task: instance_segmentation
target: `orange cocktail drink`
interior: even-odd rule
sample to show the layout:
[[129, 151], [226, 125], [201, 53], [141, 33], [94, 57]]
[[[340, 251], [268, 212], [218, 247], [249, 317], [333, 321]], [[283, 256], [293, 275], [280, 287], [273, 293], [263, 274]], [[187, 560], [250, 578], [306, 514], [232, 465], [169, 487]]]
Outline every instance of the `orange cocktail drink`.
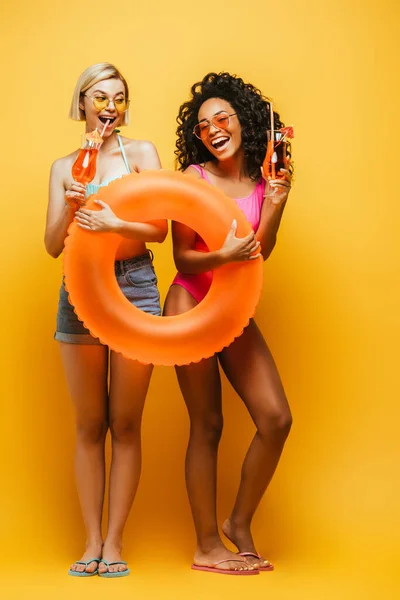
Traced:
[[92, 132], [82, 135], [82, 147], [79, 152], [78, 156], [73, 165], [72, 172], [73, 179], [78, 182], [86, 185], [94, 179], [96, 172], [96, 164], [98, 152], [100, 147], [103, 142], [102, 138], [96, 129]]
[[287, 155], [287, 137], [284, 131], [280, 130], [275, 130], [273, 131], [267, 130], [267, 150], [263, 165], [264, 176], [268, 179], [274, 179], [285, 178], [285, 173], [280, 172], [280, 169], [284, 169], [288, 170], [289, 166], [289, 158]]

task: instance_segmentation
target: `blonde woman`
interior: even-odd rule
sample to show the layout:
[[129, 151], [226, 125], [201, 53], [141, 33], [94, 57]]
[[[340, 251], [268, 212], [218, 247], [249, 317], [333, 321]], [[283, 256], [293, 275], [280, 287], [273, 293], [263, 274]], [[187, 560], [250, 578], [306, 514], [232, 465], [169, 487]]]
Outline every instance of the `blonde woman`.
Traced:
[[[80, 560], [70, 566], [69, 575], [88, 576], [118, 577], [128, 575], [130, 570], [121, 557], [123, 531], [138, 485], [141, 467], [141, 425], [142, 413], [153, 366], [140, 364], [108, 349], [85, 328], [76, 315], [62, 283], [59, 300], [55, 338], [59, 343], [69, 391], [76, 413], [76, 444], [75, 463], [77, 488], [86, 532], [86, 548]], [[129, 122], [129, 92], [127, 82], [117, 68], [107, 62], [88, 67], [78, 79], [71, 104], [70, 118], [85, 122], [86, 131], [102, 130], [108, 121], [103, 137], [104, 141], [98, 154], [96, 176], [91, 184], [85, 185], [72, 180], [71, 169], [79, 150], [54, 162], [51, 169], [49, 200], [45, 236], [46, 251], [56, 259], [62, 252], [69, 225], [75, 219], [80, 227], [93, 232], [102, 231], [117, 232], [124, 238], [116, 255], [115, 274], [122, 292], [138, 308], [155, 315], [161, 314], [157, 281], [152, 262], [152, 253], [146, 249], [146, 242], [163, 242], [167, 233], [167, 223], [163, 220], [147, 223], [121, 222], [106, 203], [100, 202], [101, 211], [91, 211], [85, 208], [86, 198], [111, 181], [134, 170], [159, 169], [161, 164], [156, 150], [152, 142], [129, 139], [120, 135], [118, 129]], [[105, 440], [109, 429], [112, 442], [112, 459], [109, 478], [109, 509], [107, 535], [102, 540], [102, 518], [105, 489]]]

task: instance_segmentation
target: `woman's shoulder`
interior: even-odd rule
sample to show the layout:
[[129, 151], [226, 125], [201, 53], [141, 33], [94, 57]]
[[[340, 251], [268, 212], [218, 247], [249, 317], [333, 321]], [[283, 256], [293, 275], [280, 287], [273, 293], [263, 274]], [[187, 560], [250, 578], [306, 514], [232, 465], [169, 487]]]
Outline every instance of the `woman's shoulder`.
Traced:
[[141, 140], [128, 138], [120, 135], [119, 137], [123, 144], [124, 148], [127, 153], [141, 153], [146, 154], [154, 152], [157, 152], [156, 148], [153, 142], [146, 140]]
[[193, 164], [187, 167], [183, 172], [196, 178], [201, 179], [203, 178], [203, 173], [204, 167], [200, 166], [202, 165]]
[[56, 159], [52, 164], [51, 169], [51, 173], [57, 175], [62, 176], [71, 171], [73, 163], [75, 162], [78, 152], [76, 149], [75, 151], [63, 157]]
[[120, 136], [121, 141], [123, 144], [125, 152], [128, 158], [129, 163], [140, 170], [145, 169], [149, 169], [160, 168], [160, 162], [157, 150], [154, 144], [148, 140], [138, 140]]

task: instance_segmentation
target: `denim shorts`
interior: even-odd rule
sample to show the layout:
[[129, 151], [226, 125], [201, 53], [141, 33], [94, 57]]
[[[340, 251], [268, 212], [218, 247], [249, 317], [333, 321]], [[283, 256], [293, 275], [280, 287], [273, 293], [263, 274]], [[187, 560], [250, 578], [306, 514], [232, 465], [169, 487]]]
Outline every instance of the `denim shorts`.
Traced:
[[[149, 250], [146, 254], [115, 262], [115, 273], [118, 284], [125, 297], [134, 305], [143, 311], [157, 316], [161, 315], [160, 297], [157, 285], [157, 280], [152, 261], [152, 255]], [[96, 344], [101, 345], [100, 340], [92, 336], [89, 331], [78, 318], [72, 305], [69, 301], [63, 280], [60, 290], [57, 317], [56, 331], [54, 338], [60, 342], [87, 345]]]

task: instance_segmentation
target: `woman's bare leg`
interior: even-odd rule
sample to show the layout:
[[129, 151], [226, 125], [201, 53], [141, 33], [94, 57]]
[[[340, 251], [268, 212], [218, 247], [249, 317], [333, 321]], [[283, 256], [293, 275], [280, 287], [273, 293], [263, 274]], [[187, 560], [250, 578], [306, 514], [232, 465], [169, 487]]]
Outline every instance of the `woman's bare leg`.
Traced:
[[[210, 566], [219, 561], [225, 561], [218, 566], [222, 569], [248, 569], [247, 562], [238, 563], [237, 556], [225, 547], [219, 535], [216, 512], [216, 489], [218, 448], [223, 426], [221, 402], [221, 385], [217, 359], [214, 355], [213, 357], [198, 362], [176, 368], [178, 380], [190, 417], [190, 435], [186, 458], [185, 468], [187, 489], [197, 536], [197, 546], [194, 559], [195, 565]], [[173, 285], [169, 291], [165, 305], [164, 314], [170, 316], [186, 312], [198, 304], [183, 287]]]
[[[247, 407], [256, 426], [257, 430], [243, 463], [240, 487], [232, 513], [223, 526], [223, 531], [241, 552], [256, 552], [250, 529], [252, 519], [258, 505], [275, 471], [291, 426], [291, 414], [277, 369], [271, 354], [256, 324], [252, 320], [240, 338], [236, 339], [228, 348], [224, 349], [220, 356], [220, 362], [229, 380]], [[257, 564], [256, 558], [252, 564]]]
[[[75, 464], [76, 480], [81, 509], [86, 531], [86, 550], [82, 557], [83, 562], [95, 557], [101, 558], [102, 549], [102, 537], [101, 526], [105, 480], [105, 459], [104, 454], [105, 440], [108, 427], [107, 410], [107, 383], [108, 351], [107, 347], [99, 345], [85, 345], [60, 343], [61, 354], [69, 392], [75, 408], [76, 418], [76, 443]], [[71, 570], [83, 572], [85, 569], [84, 565], [72, 564]], [[93, 562], [87, 566], [86, 571], [92, 572], [97, 568], [97, 564]]]
[[[123, 530], [138, 487], [141, 470], [141, 426], [143, 409], [153, 368], [153, 365], [144, 365], [124, 357], [120, 353], [110, 352], [110, 387], [109, 412], [110, 430], [112, 438], [112, 461], [110, 475], [109, 506], [108, 530], [103, 549], [103, 558], [109, 562], [115, 562], [121, 560]], [[128, 568], [124, 565], [110, 565], [109, 572], [122, 571]], [[98, 572], [104, 572], [108, 569], [104, 563], [100, 563]]]

